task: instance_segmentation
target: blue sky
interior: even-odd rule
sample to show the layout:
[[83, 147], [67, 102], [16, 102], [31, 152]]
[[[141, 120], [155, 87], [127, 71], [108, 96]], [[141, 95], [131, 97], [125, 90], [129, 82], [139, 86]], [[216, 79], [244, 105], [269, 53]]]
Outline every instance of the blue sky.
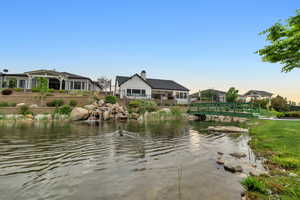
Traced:
[[11, 73], [15, 73], [37, 69], [55, 69], [59, 71], [67, 71], [84, 75], [94, 78], [105, 76], [112, 78], [116, 75], [130, 75], [145, 69], [149, 77], [155, 78], [172, 79], [177, 81], [194, 91], [209, 88], [225, 90], [232, 86], [238, 88], [242, 93], [250, 89], [267, 90], [300, 102], [300, 69], [286, 74], [280, 72], [280, 66], [276, 64], [263, 63], [254, 52], [265, 45], [264, 37], [257, 34], [280, 19], [284, 19], [294, 14], [295, 9], [300, 8], [300, 0], [243, 0], [229, 0], [167, 1], [140, 1], [112, 1], [66, 1], [40, 1], [22, 0], [12, 1], [0, 1], [0, 67], [9, 69]]

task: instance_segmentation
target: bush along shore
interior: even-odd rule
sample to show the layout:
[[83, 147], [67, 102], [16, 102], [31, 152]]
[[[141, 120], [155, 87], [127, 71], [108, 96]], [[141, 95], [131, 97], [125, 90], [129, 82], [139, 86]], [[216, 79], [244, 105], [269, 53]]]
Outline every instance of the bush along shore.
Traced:
[[265, 159], [264, 164], [265, 168], [269, 171], [268, 175], [254, 176], [250, 176], [243, 180], [242, 184], [247, 191], [245, 194], [248, 199], [276, 199], [293, 200], [300, 199], [300, 122], [296, 121], [275, 121], [268, 120], [264, 121], [258, 121], [250, 130], [251, 138], [250, 145], [257, 155]]

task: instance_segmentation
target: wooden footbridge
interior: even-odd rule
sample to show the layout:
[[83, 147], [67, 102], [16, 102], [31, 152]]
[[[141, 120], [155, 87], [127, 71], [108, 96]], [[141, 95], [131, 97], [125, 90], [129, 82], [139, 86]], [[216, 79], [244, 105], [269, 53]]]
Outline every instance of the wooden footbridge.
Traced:
[[255, 104], [252, 103], [191, 103], [188, 110], [188, 113], [192, 115], [199, 116], [201, 120], [202, 119], [206, 119], [206, 115], [229, 116], [235, 117], [250, 118], [254, 118], [259, 116], [260, 114], [260, 108], [253, 105]]

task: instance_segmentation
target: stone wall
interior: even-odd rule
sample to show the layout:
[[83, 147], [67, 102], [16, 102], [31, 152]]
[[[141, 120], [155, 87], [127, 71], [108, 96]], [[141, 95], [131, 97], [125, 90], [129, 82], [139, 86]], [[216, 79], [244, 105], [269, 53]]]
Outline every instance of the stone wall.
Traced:
[[[42, 114], [47, 113], [52, 114], [54, 112], [55, 108], [51, 107], [41, 107], [39, 108], [30, 108], [30, 112], [31, 111], [35, 114]], [[0, 114], [18, 114], [18, 108], [16, 107], [0, 107]]]
[[15, 93], [17, 94], [9, 95], [0, 95], [0, 102], [4, 102], [19, 103], [25, 103], [29, 105], [34, 104], [36, 104], [41, 106], [45, 106], [47, 102], [54, 101], [52, 100], [59, 99], [63, 99], [67, 105], [71, 100], [75, 100], [78, 104], [78, 106], [82, 106], [91, 103], [93, 100], [91, 96], [72, 96], [64, 94], [58, 94], [54, 96], [46, 96], [43, 101], [42, 105], [39, 104], [41, 104], [40, 98], [38, 94], [34, 93]]

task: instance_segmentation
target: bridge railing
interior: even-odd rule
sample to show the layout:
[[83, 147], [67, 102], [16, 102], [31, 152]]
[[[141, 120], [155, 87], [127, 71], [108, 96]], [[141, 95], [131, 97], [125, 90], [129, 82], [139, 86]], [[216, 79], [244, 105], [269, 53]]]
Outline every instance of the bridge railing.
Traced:
[[192, 114], [206, 114], [221, 115], [242, 116], [253, 116], [256, 114], [260, 113], [260, 108], [253, 105], [255, 104], [252, 103], [191, 103], [189, 107], [189, 108], [188, 112]]

